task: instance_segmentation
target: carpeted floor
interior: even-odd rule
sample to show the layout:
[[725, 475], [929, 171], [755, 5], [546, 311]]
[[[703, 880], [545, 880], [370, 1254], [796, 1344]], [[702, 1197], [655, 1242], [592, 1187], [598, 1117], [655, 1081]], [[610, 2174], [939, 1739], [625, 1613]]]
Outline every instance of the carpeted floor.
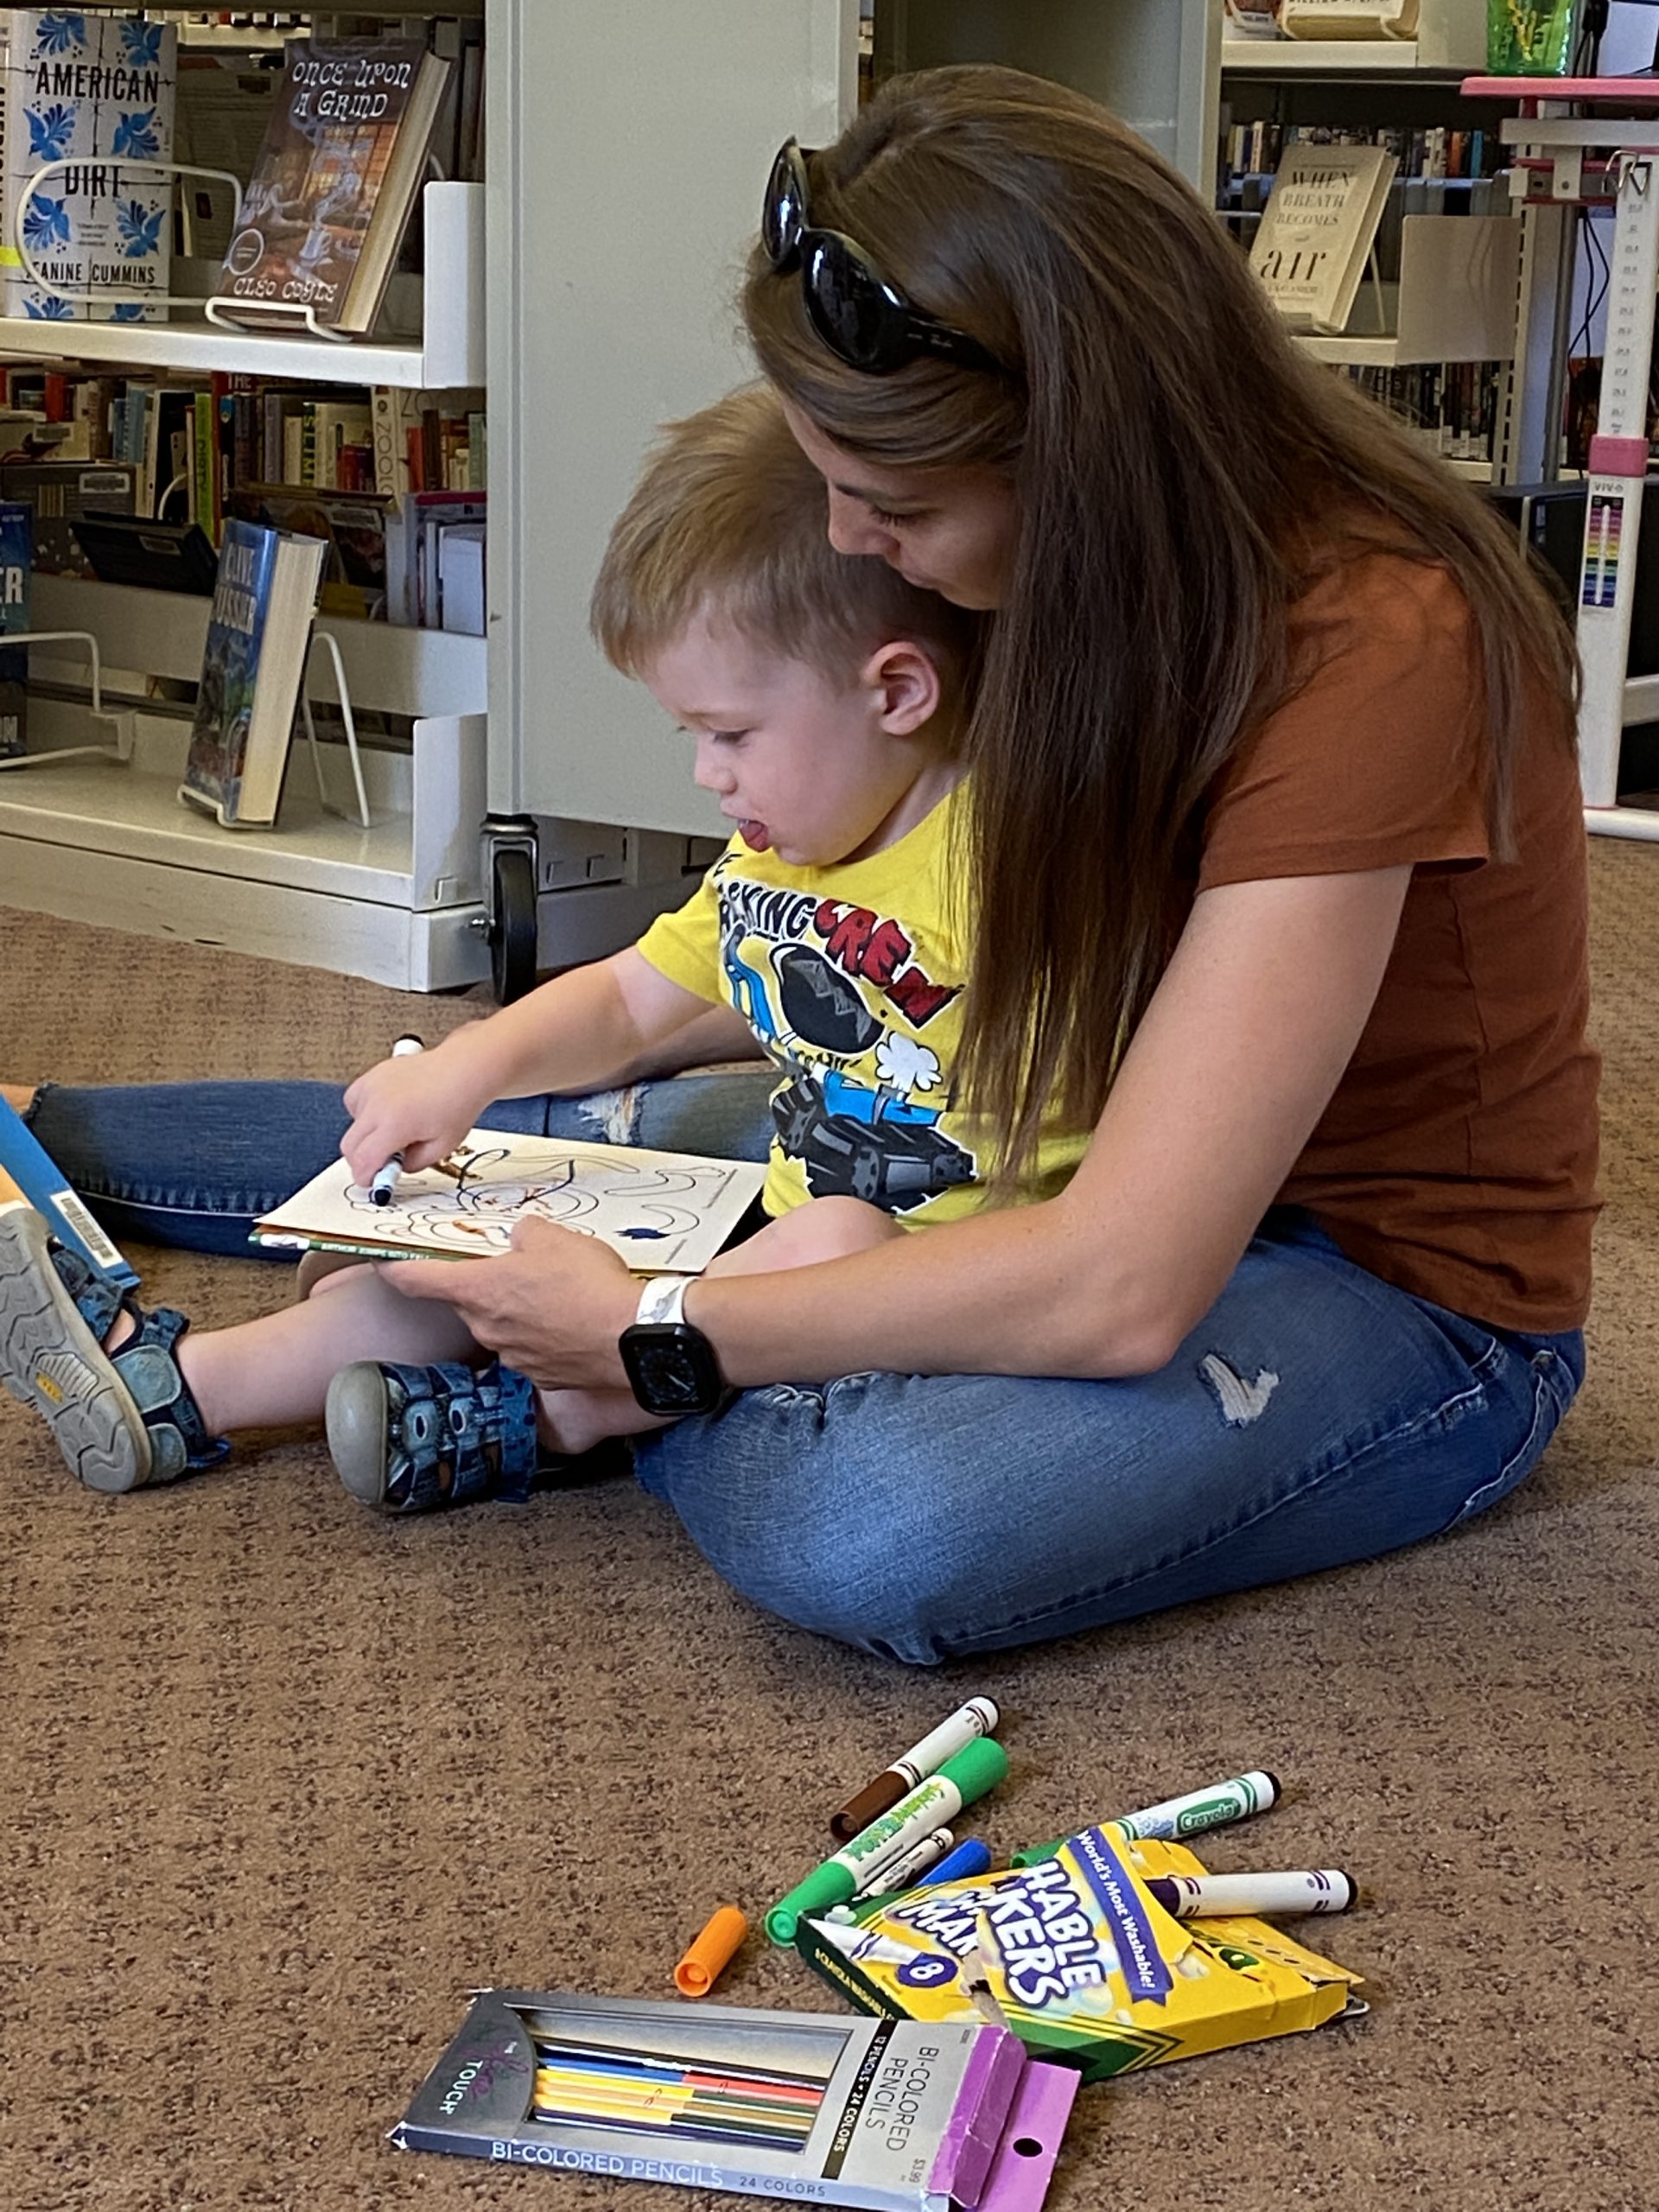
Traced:
[[[395, 2153], [383, 2138], [456, 2024], [468, 1986], [489, 1981], [664, 1996], [680, 1945], [718, 1900], [762, 1908], [822, 1853], [821, 1815], [969, 1693], [1001, 1700], [1014, 1774], [976, 1825], [1004, 1847], [1258, 1763], [1285, 1777], [1288, 1796], [1266, 1825], [1214, 1841], [1213, 1864], [1344, 1864], [1366, 1885], [1363, 1908], [1319, 1931], [1327, 1948], [1369, 1977], [1369, 2019], [1183, 2063], [1084, 2092], [1053, 2201], [1061, 2208], [1629, 2212], [1659, 2204], [1656, 2142], [1655, 1605], [1659, 1422], [1652, 1318], [1659, 1300], [1659, 852], [1594, 848], [1599, 1035], [1607, 1057], [1604, 1227], [1589, 1387], [1538, 1477], [1482, 1522], [1411, 1554], [943, 1675], [906, 1674], [761, 1618], [716, 1582], [662, 1508], [621, 1484], [403, 1525], [371, 1517], [344, 1495], [319, 1443], [286, 1436], [180, 1490], [107, 1500], [77, 1490], [31, 1421], [0, 1397], [1, 1541], [0, 2206], [6, 2212], [375, 2212], [691, 2202], [677, 2193]], [[472, 1009], [225, 955], [9, 915], [3, 924], [0, 1076], [138, 1080], [180, 1073], [351, 1075], [413, 1019], [429, 1034]], [[286, 1294], [273, 1269], [142, 1251], [147, 1290], [200, 1314], [238, 1319]], [[796, 1961], [754, 1943], [721, 1988], [734, 2002], [829, 2010], [835, 2000]]]

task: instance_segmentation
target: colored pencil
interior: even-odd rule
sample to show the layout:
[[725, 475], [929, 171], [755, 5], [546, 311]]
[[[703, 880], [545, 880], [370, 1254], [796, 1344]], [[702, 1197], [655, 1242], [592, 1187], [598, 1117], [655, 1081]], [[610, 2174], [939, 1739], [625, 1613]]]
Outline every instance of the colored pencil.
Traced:
[[817, 2113], [771, 2107], [748, 2101], [688, 2090], [645, 2089], [616, 2086], [613, 2079], [551, 2070], [537, 2070], [535, 2085], [537, 2094], [569, 2104], [590, 2103], [609, 2108], [616, 2105], [645, 2113], [700, 2113], [715, 2120], [760, 2127], [772, 2133], [804, 2135], [810, 2132]]
[[609, 2061], [592, 2057], [573, 2058], [562, 2053], [550, 2056], [538, 2055], [538, 2063], [624, 2082], [656, 2083], [698, 2088], [711, 2094], [732, 2094], [781, 2107], [816, 2111], [823, 2101], [823, 2088], [807, 2089], [709, 2070], [662, 2065], [618, 2067]]
[[664, 2069], [710, 2073], [727, 2078], [808, 2090], [821, 2098], [828, 2087], [829, 2073], [808, 2074], [778, 2069], [762, 2069], [706, 2055], [588, 2042], [575, 2037], [537, 2031], [531, 2015], [531, 2031], [539, 2056], [558, 2060], [604, 2064], [632, 2070]]
[[715, 2122], [698, 2116], [652, 2117], [620, 2107], [613, 2111], [545, 2103], [538, 2096], [531, 2109], [537, 2120], [566, 2126], [620, 2129], [628, 2132], [721, 2144], [730, 2148], [738, 2145], [795, 2152], [803, 2149], [808, 2139], [804, 2135]]

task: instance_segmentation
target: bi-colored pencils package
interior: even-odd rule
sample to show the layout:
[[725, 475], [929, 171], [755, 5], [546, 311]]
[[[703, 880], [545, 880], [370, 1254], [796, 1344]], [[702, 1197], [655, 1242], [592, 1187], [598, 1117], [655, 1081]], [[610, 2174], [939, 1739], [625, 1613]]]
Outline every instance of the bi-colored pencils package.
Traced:
[[796, 1946], [823, 1978], [862, 2009], [943, 2026], [978, 2018], [1002, 2021], [1034, 2052], [1077, 2068], [1085, 2082], [1241, 2043], [1314, 2027], [1361, 2005], [1350, 1995], [1360, 1979], [1258, 1918], [1175, 1919], [1145, 1887], [1147, 1878], [1207, 1872], [1192, 1851], [1173, 1841], [1137, 1840], [1096, 1826], [1069, 1840], [1053, 1857], [1028, 1866], [861, 1902], [849, 1926], [803, 1918]]
[[981, 2021], [939, 2024], [699, 2005], [694, 2014], [677, 2004], [492, 1990], [478, 1994], [459, 2032], [391, 2137], [400, 2148], [444, 2151], [501, 2163], [905, 2212], [1039, 2212], [1078, 2082], [1074, 2072], [1033, 2063], [1017, 2036]]

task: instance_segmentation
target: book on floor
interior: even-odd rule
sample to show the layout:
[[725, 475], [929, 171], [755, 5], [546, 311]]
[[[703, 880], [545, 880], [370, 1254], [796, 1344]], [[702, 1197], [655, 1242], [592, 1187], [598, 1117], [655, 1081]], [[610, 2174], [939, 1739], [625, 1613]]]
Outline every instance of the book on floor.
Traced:
[[[148, 165], [172, 156], [177, 73], [176, 27], [80, 10], [0, 9], [4, 137], [0, 189], [0, 308], [6, 315], [46, 321], [165, 321], [170, 270], [173, 179]], [[18, 249], [16, 227], [20, 213], [34, 276]], [[46, 164], [72, 162], [39, 177]]]
[[226, 827], [270, 826], [276, 819], [327, 548], [321, 540], [285, 533], [234, 518], [225, 525], [181, 799], [212, 810]]
[[351, 335], [372, 329], [422, 181], [435, 120], [450, 66], [414, 37], [393, 35], [359, 40], [299, 39], [288, 42], [285, 73], [219, 280], [232, 316], [242, 307], [249, 322], [269, 324], [272, 318], [256, 310], [310, 308], [318, 324]]
[[1291, 144], [1280, 162], [1250, 254], [1250, 264], [1274, 305], [1294, 327], [1338, 333], [1346, 326], [1398, 163], [1395, 155], [1379, 146], [1319, 144], [1300, 142]]
[[136, 1289], [140, 1278], [11, 1105], [0, 1096], [0, 1211], [10, 1205], [29, 1205], [46, 1218], [54, 1236], [74, 1249], [118, 1294]]
[[388, 1204], [377, 1204], [339, 1160], [253, 1226], [253, 1241], [269, 1245], [364, 1252], [377, 1257], [467, 1258], [499, 1255], [508, 1249], [515, 1224], [531, 1217], [555, 1222], [607, 1243], [639, 1274], [697, 1274], [715, 1256], [760, 1192], [767, 1173], [764, 1165], [619, 1145], [590, 1144], [475, 1128], [442, 1166], [399, 1176]]
[[[33, 563], [34, 510], [29, 501], [0, 500], [0, 638], [29, 629], [30, 578]], [[28, 646], [0, 647], [0, 759], [20, 757], [27, 751]]]

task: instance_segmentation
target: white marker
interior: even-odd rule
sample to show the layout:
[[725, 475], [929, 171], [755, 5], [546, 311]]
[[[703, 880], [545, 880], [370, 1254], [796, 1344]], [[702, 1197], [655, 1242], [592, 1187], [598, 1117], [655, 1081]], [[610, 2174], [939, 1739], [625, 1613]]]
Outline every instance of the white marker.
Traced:
[[1263, 1770], [1254, 1770], [1116, 1818], [1103, 1824], [1131, 1839], [1173, 1840], [1230, 1823], [1270, 1809], [1281, 1795], [1278, 1779]]
[[1161, 1907], [1178, 1918], [1268, 1915], [1325, 1914], [1345, 1910], [1354, 1901], [1357, 1890], [1351, 1878], [1339, 1869], [1151, 1877], [1145, 1887]]
[[[368, 1194], [372, 1204], [378, 1207], [391, 1204], [396, 1184], [403, 1170], [403, 1154], [399, 1152], [394, 1154], [374, 1174], [368, 1185]], [[411, 1034], [399, 1037], [391, 1046], [391, 1057], [399, 1057], [421, 1052], [423, 1048], [422, 1039]]]
[[873, 1862], [864, 1873], [854, 1895], [859, 1898], [879, 1892], [899, 1891], [909, 1886], [916, 1876], [935, 1864], [953, 1847], [955, 1838], [950, 1827], [939, 1827], [908, 1848], [890, 1858]]

